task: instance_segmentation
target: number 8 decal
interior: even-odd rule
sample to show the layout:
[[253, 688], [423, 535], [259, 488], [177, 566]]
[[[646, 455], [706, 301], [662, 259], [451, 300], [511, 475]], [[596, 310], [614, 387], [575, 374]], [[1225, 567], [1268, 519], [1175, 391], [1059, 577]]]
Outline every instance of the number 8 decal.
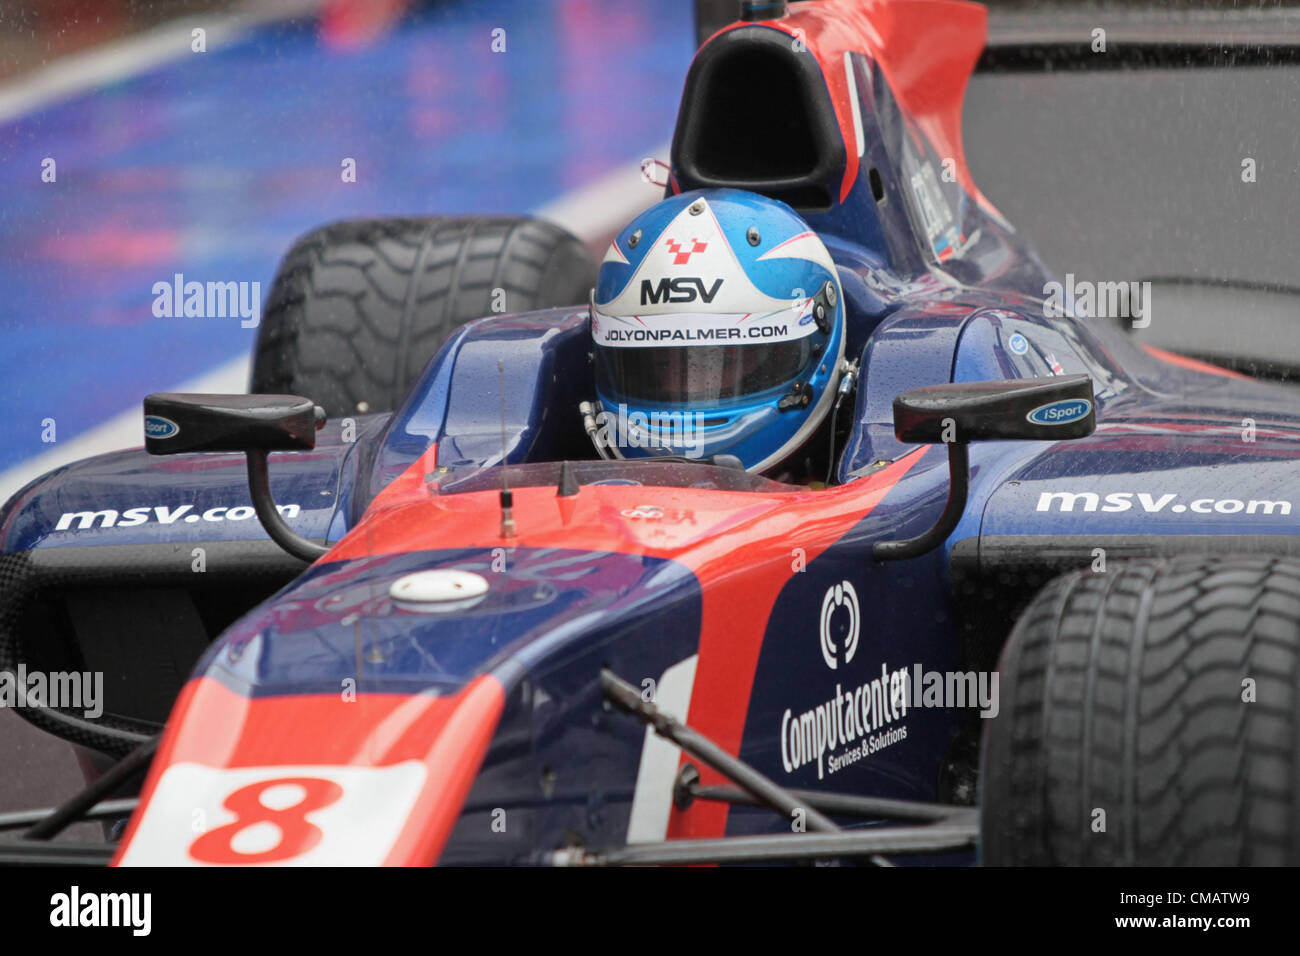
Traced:
[[[343, 794], [343, 788], [333, 781], [311, 777], [287, 777], [256, 782], [240, 788], [224, 799], [222, 806], [236, 815], [236, 820], [200, 836], [190, 845], [189, 855], [197, 861], [211, 864], [272, 863], [290, 859], [313, 849], [322, 840], [323, 832], [305, 818], [307, 814], [335, 803]], [[258, 824], [270, 824], [278, 830], [278, 837], [273, 846], [245, 853], [235, 848], [234, 841], [239, 834]], [[277, 809], [262, 802], [262, 797], [269, 789], [294, 785], [303, 791], [301, 799], [289, 806]]]

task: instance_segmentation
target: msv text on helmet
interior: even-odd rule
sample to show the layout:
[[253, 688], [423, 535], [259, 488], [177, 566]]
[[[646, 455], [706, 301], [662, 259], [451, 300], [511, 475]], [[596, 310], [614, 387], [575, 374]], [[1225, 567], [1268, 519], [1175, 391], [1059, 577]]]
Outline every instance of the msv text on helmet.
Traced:
[[696, 277], [683, 277], [669, 278], [665, 277], [654, 283], [649, 279], [643, 279], [640, 288], [640, 301], [642, 305], [666, 303], [683, 303], [701, 300], [706, 303], [712, 303], [723, 284], [723, 279], [717, 278], [710, 287], [706, 289], [703, 279]]

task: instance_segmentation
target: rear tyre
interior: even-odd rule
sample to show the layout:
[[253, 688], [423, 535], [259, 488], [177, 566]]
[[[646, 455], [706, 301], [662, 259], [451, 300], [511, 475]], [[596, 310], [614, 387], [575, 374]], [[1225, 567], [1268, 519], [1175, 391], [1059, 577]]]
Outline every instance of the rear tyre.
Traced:
[[1000, 714], [985, 726], [981, 772], [982, 861], [992, 865], [1295, 865], [1300, 862], [1300, 808], [1298, 804], [1300, 668], [1300, 562], [1284, 559], [1182, 558], [1124, 566], [1104, 574], [1079, 572], [1056, 579], [1029, 604], [1008, 641], [1001, 660]]
[[271, 288], [258, 334], [251, 379], [252, 392], [297, 394], [310, 397], [332, 416], [393, 410], [443, 344], [463, 324], [483, 316], [586, 303], [597, 269], [584, 244], [565, 230], [537, 219], [502, 217], [459, 218], [412, 218], [346, 221], [319, 228], [300, 238], [286, 255]]

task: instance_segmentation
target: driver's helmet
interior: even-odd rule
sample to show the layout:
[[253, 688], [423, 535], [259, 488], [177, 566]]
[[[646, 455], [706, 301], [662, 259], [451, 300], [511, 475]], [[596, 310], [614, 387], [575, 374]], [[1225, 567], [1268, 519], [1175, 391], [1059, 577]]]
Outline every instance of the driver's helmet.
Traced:
[[821, 424], [832, 404], [844, 351], [844, 307], [836, 269], [823, 242], [789, 206], [776, 200], [731, 188], [688, 192], [665, 200], [640, 215], [615, 238], [600, 265], [591, 311], [598, 399], [609, 450], [619, 457], [735, 455], [752, 473], [771, 469], [805, 442]]

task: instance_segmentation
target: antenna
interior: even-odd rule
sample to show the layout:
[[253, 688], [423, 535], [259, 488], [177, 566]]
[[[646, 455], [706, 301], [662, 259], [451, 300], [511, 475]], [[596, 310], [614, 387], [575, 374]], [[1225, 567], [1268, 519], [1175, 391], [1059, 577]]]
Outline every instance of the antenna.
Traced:
[[504, 365], [502, 360], [498, 359], [501, 424], [501, 438], [502, 452], [501, 461], [503, 486], [500, 493], [500, 501], [502, 514], [501, 533], [502, 538], [511, 538], [516, 536], [516, 527], [513, 515], [513, 498], [508, 482], [508, 468], [506, 460], [507, 451], [504, 376]]

